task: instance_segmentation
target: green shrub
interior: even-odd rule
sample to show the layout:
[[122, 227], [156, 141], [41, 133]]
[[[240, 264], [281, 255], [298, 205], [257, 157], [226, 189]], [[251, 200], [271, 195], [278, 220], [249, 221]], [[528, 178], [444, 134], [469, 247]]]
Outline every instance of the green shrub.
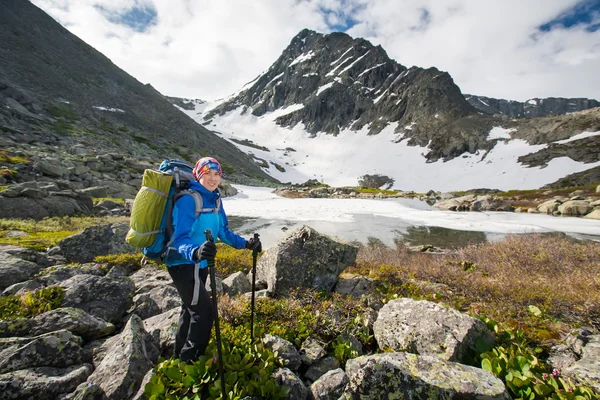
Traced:
[[3, 162], [11, 164], [17, 164], [21, 163], [25, 164], [29, 162], [29, 159], [25, 157], [19, 156], [13, 156], [8, 154], [7, 151], [3, 150], [1, 151], [0, 152], [0, 162]]
[[483, 352], [480, 356], [482, 369], [492, 373], [504, 382], [513, 398], [534, 400], [535, 399], [558, 399], [562, 400], [581, 399], [600, 399], [589, 387], [574, 384], [571, 380], [560, 376], [560, 372], [555, 369], [551, 371], [545, 363], [538, 356], [545, 351], [538, 347], [533, 347], [529, 345], [522, 331], [505, 328], [500, 328], [497, 322], [484, 317], [479, 316], [486, 325], [498, 335], [499, 343], [496, 347]]
[[49, 287], [30, 292], [20, 296], [8, 296], [0, 297], [0, 319], [5, 320], [13, 320], [19, 318], [29, 318], [45, 312], [59, 307], [64, 297], [64, 288], [56, 286]]
[[[288, 392], [288, 388], [280, 387], [272, 376], [274, 370], [281, 365], [276, 354], [268, 349], [258, 340], [251, 345], [247, 330], [242, 327], [235, 328], [228, 324], [223, 324], [221, 332], [225, 385], [228, 399], [240, 399], [250, 395], [273, 400], [285, 398]], [[190, 399], [199, 398], [216, 399], [221, 398], [221, 381], [219, 375], [218, 353], [214, 338], [209, 345], [205, 354], [192, 364], [188, 364], [172, 359], [162, 361], [156, 366], [154, 374], [144, 390], [150, 400], [169, 399]]]

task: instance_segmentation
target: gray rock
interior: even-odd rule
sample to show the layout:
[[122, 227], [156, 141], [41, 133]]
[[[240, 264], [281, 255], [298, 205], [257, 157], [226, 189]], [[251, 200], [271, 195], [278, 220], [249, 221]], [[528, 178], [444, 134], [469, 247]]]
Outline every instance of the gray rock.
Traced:
[[329, 371], [334, 370], [340, 368], [340, 364], [336, 358], [331, 356], [327, 356], [317, 361], [309, 367], [305, 374], [305, 378], [311, 381], [315, 381], [319, 379], [323, 375]]
[[433, 355], [446, 360], [462, 362], [468, 362], [478, 353], [475, 346], [479, 338], [491, 344], [495, 344], [495, 338], [482, 321], [473, 318], [454, 309], [445, 308], [435, 303], [427, 301], [417, 301], [406, 298], [389, 301], [380, 311], [377, 319], [374, 324], [374, 334], [380, 349], [390, 349], [396, 351], [404, 351], [424, 355]]
[[559, 201], [554, 199], [555, 200], [550, 200], [543, 203], [537, 206], [537, 210], [541, 213], [552, 214], [557, 211], [558, 211], [559, 206], [563, 203]]
[[136, 290], [134, 294], [138, 295], [152, 290], [152, 289], [166, 286], [170, 286], [174, 287], [172, 280], [168, 272], [164, 269], [151, 266], [146, 266], [129, 276], [134, 282]]
[[279, 357], [284, 361], [286, 367], [292, 370], [296, 370], [300, 367], [301, 363], [300, 353], [296, 349], [293, 344], [286, 340], [277, 336], [265, 334], [262, 340], [265, 345], [265, 347], [277, 352]]
[[40, 271], [42, 267], [34, 262], [20, 258], [11, 254], [10, 250], [12, 246], [0, 246], [0, 291], [16, 283], [22, 282], [27, 280]]
[[346, 367], [349, 383], [343, 397], [349, 399], [365, 398], [376, 399], [404, 398], [411, 399], [452, 399], [509, 400], [510, 398], [502, 381], [488, 372], [481, 369], [447, 361], [431, 356], [422, 356], [406, 353], [385, 353], [351, 359], [347, 362]]
[[106, 396], [103, 390], [97, 384], [93, 384], [88, 382], [83, 382], [76, 388], [74, 392], [63, 396], [58, 398], [58, 400], [107, 400]]
[[[91, 187], [79, 190], [79, 192], [86, 194], [94, 198], [104, 198], [108, 197], [108, 188], [105, 186], [93, 186], [95, 187]], [[87, 167], [82, 167], [80, 168], [85, 168], [90, 169]]]
[[129, 311], [130, 313], [134, 313], [144, 320], [146, 319], [165, 312], [173, 308], [179, 307], [181, 303], [181, 299], [176, 289], [172, 286], [165, 286], [161, 287], [156, 287], [144, 293], [136, 295], [133, 299], [133, 307]]
[[268, 289], [276, 295], [287, 295], [293, 288], [308, 288], [319, 290], [331, 291], [337, 281], [339, 275], [345, 268], [354, 263], [358, 249], [352, 245], [334, 240], [324, 235], [307, 226], [302, 227], [291, 233], [274, 246], [268, 249], [257, 263], [257, 281], [266, 282]]
[[143, 321], [145, 330], [152, 335], [155, 345], [159, 348], [161, 357], [168, 358], [172, 356], [174, 351], [175, 334], [177, 329], [180, 313], [180, 309], [175, 308], [166, 312], [147, 319]]
[[108, 399], [119, 399], [130, 398], [139, 390], [141, 382], [147, 372], [151, 370], [158, 357], [158, 351], [155, 347], [150, 336], [144, 329], [142, 321], [134, 313], [120, 335], [120, 340], [109, 350], [100, 364], [89, 378], [88, 382], [98, 385], [105, 393]]
[[80, 383], [84, 382], [92, 372], [92, 366], [88, 364], [80, 366], [73, 366], [65, 368], [41, 367], [16, 371], [0, 375], [0, 399], [23, 400], [54, 400], [61, 395], [70, 393], [74, 391]]
[[323, 375], [309, 387], [314, 400], [338, 400], [344, 392], [349, 380], [345, 372], [340, 368], [329, 371]]
[[309, 337], [304, 341], [300, 350], [301, 360], [304, 364], [311, 365], [326, 355], [327, 353], [326, 351], [317, 340]]
[[598, 209], [596, 209], [591, 212], [583, 217], [583, 218], [590, 219], [600, 220], [600, 208]]
[[600, 335], [592, 335], [587, 338], [588, 342], [583, 346], [581, 359], [578, 360], [562, 371], [563, 375], [570, 377], [581, 384], [588, 386], [598, 393], [600, 393]]
[[34, 169], [47, 176], [53, 177], [57, 177], [59, 178], [68, 173], [67, 169], [59, 164], [58, 160], [40, 160], [33, 165]]
[[82, 358], [81, 339], [66, 330], [62, 330], [30, 338], [14, 338], [0, 339], [0, 373], [5, 373], [35, 367], [67, 367], [82, 363]]
[[130, 253], [137, 250], [125, 242], [125, 237], [129, 228], [128, 224], [122, 224], [112, 225], [108, 224], [89, 227], [82, 232], [66, 238], [61, 241], [59, 245], [65, 257], [70, 261], [83, 263], [93, 261], [96, 256], [120, 253]]
[[228, 277], [222, 282], [223, 286], [224, 293], [228, 294], [232, 296], [249, 292], [252, 290], [252, 286], [246, 274], [240, 271], [233, 274]]
[[65, 295], [62, 306], [79, 308], [97, 317], [109, 322], [119, 322], [121, 317], [125, 314], [126, 310], [131, 306], [135, 288], [133, 283], [130, 278], [126, 277], [110, 278], [112, 277], [101, 277], [90, 275], [77, 275], [61, 283], [60, 286], [65, 289]]
[[371, 278], [358, 275], [346, 274], [342, 274], [338, 279], [334, 290], [336, 293], [348, 295], [355, 297], [360, 297], [368, 293], [372, 288], [373, 290], [375, 284], [375, 280]]
[[582, 216], [588, 214], [592, 209], [588, 201], [582, 200], [571, 200], [565, 202], [558, 207], [558, 211], [564, 216]]
[[286, 398], [289, 400], [306, 400], [310, 394], [309, 390], [300, 379], [297, 375], [287, 368], [278, 368], [273, 374], [273, 376], [276, 380], [279, 385], [290, 389]]

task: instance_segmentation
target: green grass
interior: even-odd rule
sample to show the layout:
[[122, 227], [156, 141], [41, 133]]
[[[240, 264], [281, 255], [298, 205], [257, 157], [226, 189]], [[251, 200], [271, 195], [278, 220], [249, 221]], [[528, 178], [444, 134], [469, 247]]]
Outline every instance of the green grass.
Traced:
[[[33, 220], [9, 219], [0, 219], [0, 245], [14, 245], [28, 248], [40, 251], [44, 251], [48, 248], [56, 245], [63, 239], [81, 231], [87, 227], [105, 223], [129, 223], [129, 217], [105, 217], [101, 218], [89, 217], [53, 217], [43, 219], [39, 221]], [[6, 234], [11, 231], [20, 231], [25, 232], [28, 236], [19, 236], [7, 237]]]
[[56, 286], [49, 287], [30, 292], [20, 296], [6, 296], [0, 297], [0, 320], [14, 320], [20, 318], [30, 318], [42, 313], [59, 307], [64, 297], [64, 289]]
[[108, 197], [104, 198], [92, 198], [94, 205], [102, 201], [111, 201], [121, 205], [123, 205], [125, 204], [125, 200], [122, 198], [113, 198]]
[[372, 188], [364, 187], [355, 187], [355, 191], [356, 190], [360, 193], [367, 193], [376, 194], [381, 193], [385, 195], [395, 195], [399, 193], [399, 191], [397, 190], [388, 190]]

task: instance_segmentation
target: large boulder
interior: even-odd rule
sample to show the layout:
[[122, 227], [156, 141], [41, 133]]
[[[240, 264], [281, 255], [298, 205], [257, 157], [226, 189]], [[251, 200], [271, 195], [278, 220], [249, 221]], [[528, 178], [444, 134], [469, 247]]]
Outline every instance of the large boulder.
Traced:
[[407, 353], [385, 353], [368, 356], [364, 356], [349, 360], [346, 365], [346, 373], [349, 379], [349, 383], [342, 398], [349, 399], [447, 399], [509, 400], [510, 398], [502, 381], [488, 372], [481, 369], [447, 361], [431, 356], [423, 356]]
[[276, 295], [286, 295], [295, 288], [308, 288], [318, 290], [331, 291], [337, 281], [339, 274], [347, 267], [355, 262], [358, 248], [350, 244], [335, 240], [318, 232], [308, 226], [304, 226], [290, 234], [265, 252], [257, 264], [257, 281], [266, 283], [269, 291]]
[[174, 351], [175, 336], [180, 316], [180, 308], [175, 308], [168, 311], [144, 320], [144, 327], [147, 332], [151, 334], [155, 344], [159, 348], [161, 357], [168, 358], [172, 356]]
[[136, 295], [133, 299], [133, 308], [128, 312], [137, 314], [142, 319], [146, 319], [162, 313], [174, 308], [179, 307], [181, 303], [181, 299], [176, 289], [172, 285], [167, 285], [162, 287], [156, 287], [143, 293]]
[[471, 317], [454, 309], [446, 308], [430, 301], [417, 301], [406, 298], [400, 298], [389, 302], [381, 309], [373, 327], [378, 346], [382, 349], [390, 349], [394, 351], [404, 351], [417, 354], [435, 356], [445, 360], [467, 362], [477, 355], [476, 342], [481, 339], [491, 345], [495, 344], [495, 338], [482, 321]]
[[132, 300], [135, 288], [132, 280], [128, 277], [113, 277], [107, 276], [101, 277], [93, 275], [77, 275], [61, 283], [60, 286], [65, 289], [65, 296], [61, 305], [65, 307], [72, 307], [79, 308], [98, 318], [100, 318], [106, 321], [118, 323], [132, 303]]
[[76, 335], [81, 337], [85, 340], [91, 340], [106, 336], [112, 333], [115, 329], [114, 325], [92, 315], [78, 308], [59, 308], [38, 315], [30, 319], [21, 319], [13, 321], [0, 321], [0, 337], [23, 336], [27, 335], [30, 336], [40, 335], [62, 329], [66, 329]]
[[31, 338], [12, 338], [0, 339], [0, 373], [5, 373], [28, 368], [49, 366], [50, 367], [67, 367], [82, 363], [82, 358], [81, 339], [70, 332], [65, 330], [61, 330]]
[[54, 400], [65, 394], [73, 392], [77, 386], [86, 380], [93, 370], [92, 366], [88, 364], [78, 366], [73, 366], [65, 368], [43, 367], [20, 370], [4, 374], [0, 374], [0, 399], [23, 400]]
[[564, 216], [583, 216], [591, 212], [593, 208], [588, 201], [584, 200], [571, 200], [565, 202], [558, 207], [558, 211]]
[[137, 315], [133, 314], [120, 335], [120, 338], [107, 353], [100, 364], [89, 378], [87, 382], [97, 385], [102, 388], [109, 400], [118, 400], [132, 397], [139, 390], [141, 382], [148, 371], [152, 369], [158, 358], [158, 350], [154, 345], [151, 337], [144, 329], [143, 323]]
[[125, 237], [129, 228], [128, 224], [118, 224], [114, 225], [108, 224], [89, 227], [80, 233], [68, 237], [62, 240], [59, 245], [65, 257], [70, 261], [84, 263], [93, 261], [96, 256], [120, 253], [131, 253], [137, 250], [125, 242]]
[[233, 274], [228, 277], [222, 281], [223, 289], [224, 293], [234, 296], [240, 294], [251, 292], [252, 288], [252, 284], [245, 273], [240, 271]]

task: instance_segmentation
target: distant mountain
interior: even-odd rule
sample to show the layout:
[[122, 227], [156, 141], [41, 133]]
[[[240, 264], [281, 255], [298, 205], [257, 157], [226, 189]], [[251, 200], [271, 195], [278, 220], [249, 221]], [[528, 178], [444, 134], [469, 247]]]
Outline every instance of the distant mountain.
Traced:
[[[568, 175], [595, 167], [600, 161], [600, 108], [571, 113], [573, 100], [540, 100], [535, 112], [557, 113], [562, 110], [564, 115], [535, 118], [518, 118], [494, 112], [494, 101], [485, 113], [467, 101], [450, 75], [435, 68], [406, 67], [389, 58], [384, 49], [365, 40], [337, 32], [325, 35], [305, 29], [295, 36], [279, 57], [266, 71], [224, 100], [185, 112], [200, 123], [215, 130], [254, 158], [257, 164], [281, 181], [301, 182], [307, 178], [322, 180], [331, 184], [356, 184], [358, 177], [368, 171], [394, 177], [397, 188], [461, 188], [486, 187], [507, 189], [538, 187]], [[594, 106], [593, 100], [575, 102], [575, 109]], [[531, 115], [534, 111], [533, 104], [523, 106]]]
[[464, 97], [473, 107], [487, 114], [500, 114], [517, 118], [530, 118], [561, 115], [568, 114], [593, 108], [600, 107], [600, 102], [594, 99], [578, 98], [534, 98], [525, 102], [521, 102], [510, 100], [498, 99], [480, 96], [465, 94]]
[[231, 180], [274, 180], [262, 171], [247, 155], [214, 133], [197, 124], [183, 113], [173, 108], [169, 101], [151, 86], [143, 84], [116, 66], [107, 58], [64, 28], [44, 12], [26, 0], [1, 0], [0, 5], [0, 108], [0, 129], [11, 134], [12, 140], [1, 144], [7, 147], [18, 146], [22, 143], [43, 146], [58, 146], [54, 153], [58, 154], [82, 143], [92, 154], [115, 153], [155, 162], [165, 158], [181, 158], [191, 162], [203, 155], [213, 154], [225, 164]]

